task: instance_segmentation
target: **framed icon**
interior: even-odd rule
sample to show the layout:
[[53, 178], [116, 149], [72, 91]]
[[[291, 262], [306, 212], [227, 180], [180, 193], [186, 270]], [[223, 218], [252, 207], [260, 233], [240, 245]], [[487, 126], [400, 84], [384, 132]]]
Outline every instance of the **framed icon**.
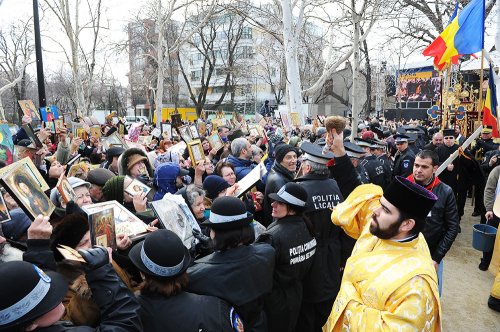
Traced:
[[200, 140], [195, 140], [186, 144], [189, 152], [190, 160], [191, 158], [192, 165], [196, 165], [200, 161], [205, 161], [205, 156], [203, 150], [202, 145]]

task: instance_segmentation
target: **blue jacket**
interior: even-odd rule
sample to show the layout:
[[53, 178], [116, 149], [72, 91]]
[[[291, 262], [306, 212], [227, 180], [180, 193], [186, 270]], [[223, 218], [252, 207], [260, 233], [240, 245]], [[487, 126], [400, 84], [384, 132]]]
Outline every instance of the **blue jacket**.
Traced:
[[253, 165], [251, 160], [246, 160], [238, 158], [232, 155], [229, 155], [228, 159], [227, 157], [227, 162], [230, 162], [235, 168], [235, 173], [237, 181], [239, 181], [249, 173], [255, 166], [255, 165], [254, 163]]
[[177, 190], [176, 185], [176, 179], [179, 174], [180, 168], [179, 164], [169, 162], [159, 165], [156, 169], [154, 173], [154, 184], [158, 189], [154, 196], [153, 201], [161, 200], [166, 193], [175, 194]]

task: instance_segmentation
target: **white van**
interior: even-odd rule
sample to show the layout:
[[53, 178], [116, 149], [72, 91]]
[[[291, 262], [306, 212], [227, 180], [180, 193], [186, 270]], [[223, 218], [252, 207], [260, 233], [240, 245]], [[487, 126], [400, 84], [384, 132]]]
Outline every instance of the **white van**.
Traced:
[[147, 117], [145, 116], [125, 116], [125, 119], [127, 123], [142, 122], [146, 124], [149, 124], [149, 121]]

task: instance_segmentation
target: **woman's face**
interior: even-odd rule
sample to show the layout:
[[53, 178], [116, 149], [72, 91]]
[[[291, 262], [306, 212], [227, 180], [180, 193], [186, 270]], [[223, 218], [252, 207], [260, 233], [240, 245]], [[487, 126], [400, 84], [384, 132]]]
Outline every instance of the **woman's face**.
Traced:
[[77, 198], [75, 203], [80, 207], [88, 205], [92, 203], [91, 196], [89, 190], [86, 186], [80, 186], [73, 189], [75, 193]]
[[91, 242], [90, 235], [90, 231], [87, 231], [80, 241], [74, 249], [77, 250], [83, 249], [87, 249], [91, 248]]
[[202, 219], [204, 216], [205, 207], [204, 202], [204, 196], [200, 196], [196, 198], [194, 203], [191, 207], [196, 218], [198, 219]]
[[286, 216], [288, 213], [287, 205], [283, 203], [276, 201], [275, 201], [271, 204], [272, 208], [272, 217], [275, 218], [280, 219]]
[[54, 161], [51, 165], [49, 169], [49, 173], [48, 174], [50, 178], [53, 178], [58, 179], [65, 170], [65, 166], [61, 165], [58, 161]]
[[206, 157], [205, 164], [205, 171], [207, 175], [210, 175], [214, 173], [214, 166], [212, 162], [207, 158]]
[[146, 172], [146, 166], [144, 162], [142, 161], [141, 161], [132, 166], [132, 167], [130, 170], [130, 176], [134, 178], [136, 178], [140, 176], [141, 174], [145, 174]]
[[209, 142], [206, 140], [202, 142], [202, 147], [204, 151], [209, 151], [211, 148]]
[[221, 170], [221, 174], [224, 179], [228, 184], [232, 186], [236, 181], [236, 176], [232, 168], [228, 167], [223, 167]]
[[29, 187], [24, 182], [20, 182], [19, 185], [18, 185], [20, 189], [23, 193], [31, 196], [31, 191]]

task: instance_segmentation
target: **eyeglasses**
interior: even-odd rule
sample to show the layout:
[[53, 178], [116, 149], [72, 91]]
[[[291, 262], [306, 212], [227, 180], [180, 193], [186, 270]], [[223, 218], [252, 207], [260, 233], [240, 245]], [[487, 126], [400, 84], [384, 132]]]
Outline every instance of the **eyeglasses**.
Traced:
[[397, 142], [394, 144], [398, 145], [402, 145], [408, 142]]
[[444, 139], [455, 139], [455, 137], [453, 136], [448, 136], [444, 137]]

